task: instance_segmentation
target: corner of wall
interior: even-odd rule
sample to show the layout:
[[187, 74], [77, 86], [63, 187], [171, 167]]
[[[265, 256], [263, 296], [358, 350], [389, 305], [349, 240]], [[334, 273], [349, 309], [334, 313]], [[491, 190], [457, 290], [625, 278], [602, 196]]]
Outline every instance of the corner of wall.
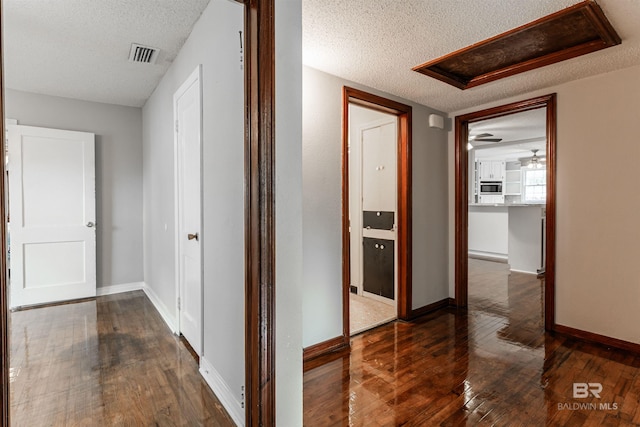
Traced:
[[144, 283], [142, 289], [148, 297], [167, 325], [174, 334], [178, 332], [176, 317], [172, 315], [170, 310], [166, 306], [152, 288], [148, 284]]

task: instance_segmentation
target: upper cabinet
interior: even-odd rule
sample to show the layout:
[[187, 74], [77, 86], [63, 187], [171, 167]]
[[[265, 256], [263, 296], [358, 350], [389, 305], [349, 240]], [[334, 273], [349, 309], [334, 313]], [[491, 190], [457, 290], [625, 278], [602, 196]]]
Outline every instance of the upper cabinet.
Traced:
[[478, 161], [478, 181], [504, 181], [505, 177], [505, 161]]
[[506, 196], [517, 196], [521, 195], [521, 162], [512, 161], [510, 162], [506, 162], [506, 169], [505, 190], [504, 192]]

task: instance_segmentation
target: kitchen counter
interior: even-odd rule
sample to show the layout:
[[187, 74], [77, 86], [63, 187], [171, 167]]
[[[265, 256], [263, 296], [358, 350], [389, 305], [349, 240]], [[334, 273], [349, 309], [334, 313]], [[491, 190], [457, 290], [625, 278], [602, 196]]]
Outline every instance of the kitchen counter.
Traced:
[[508, 217], [508, 260], [511, 270], [535, 274], [543, 266], [544, 262], [543, 258], [544, 254], [543, 243], [544, 239], [545, 219], [545, 210], [544, 205], [536, 205], [526, 208], [510, 209]]
[[468, 211], [468, 246], [469, 254], [479, 256], [503, 259], [509, 263], [512, 270], [535, 274], [541, 266], [541, 257], [543, 241], [542, 237], [546, 204], [517, 204], [470, 204]]

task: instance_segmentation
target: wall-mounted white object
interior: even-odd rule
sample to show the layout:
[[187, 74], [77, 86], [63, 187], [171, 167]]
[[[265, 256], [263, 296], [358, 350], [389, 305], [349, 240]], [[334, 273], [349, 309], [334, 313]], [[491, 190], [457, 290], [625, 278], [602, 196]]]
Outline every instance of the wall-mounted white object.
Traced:
[[429, 126], [432, 128], [444, 129], [444, 119], [442, 116], [435, 114], [430, 114], [429, 117]]

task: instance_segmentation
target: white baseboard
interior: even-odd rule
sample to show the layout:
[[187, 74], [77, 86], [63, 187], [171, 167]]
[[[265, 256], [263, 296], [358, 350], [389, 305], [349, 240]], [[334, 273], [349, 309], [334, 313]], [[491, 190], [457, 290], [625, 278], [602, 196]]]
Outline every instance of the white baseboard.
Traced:
[[145, 283], [142, 289], [148, 297], [155, 307], [165, 322], [173, 333], [177, 333], [177, 323], [175, 317], [171, 315], [165, 304], [163, 303], [157, 295], [154, 290]]
[[113, 285], [103, 286], [96, 288], [96, 296], [102, 296], [115, 294], [133, 291], [142, 290], [145, 286], [144, 282], [132, 282], [128, 283]]
[[222, 377], [209, 361], [202, 357], [200, 359], [200, 373], [229, 414], [237, 426], [245, 426], [245, 413], [241, 402], [237, 400], [236, 395], [230, 389]]
[[495, 253], [491, 252], [485, 252], [481, 251], [469, 250], [468, 252], [468, 256], [471, 257], [486, 258], [499, 260], [507, 262], [508, 260], [508, 254]]
[[516, 269], [510, 269], [510, 271], [515, 272], [529, 274], [536, 275], [538, 274], [536, 270], [536, 272], [522, 270]]

